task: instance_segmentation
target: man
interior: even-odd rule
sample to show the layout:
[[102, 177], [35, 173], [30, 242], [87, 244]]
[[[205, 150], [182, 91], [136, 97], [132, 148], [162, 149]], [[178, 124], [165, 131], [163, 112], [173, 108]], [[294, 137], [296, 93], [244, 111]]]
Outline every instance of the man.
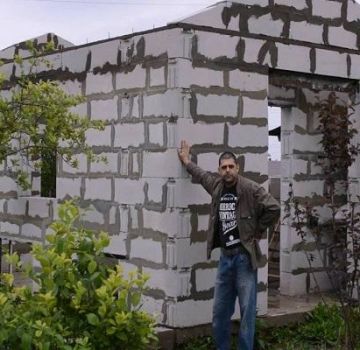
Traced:
[[257, 268], [266, 265], [266, 257], [261, 254], [258, 241], [267, 228], [272, 225], [278, 220], [280, 213], [279, 205], [275, 199], [256, 183], [239, 175], [239, 165], [234, 154], [230, 152], [225, 152], [220, 155], [219, 162], [218, 174], [207, 172], [190, 161], [190, 145], [183, 139], [179, 153], [179, 158], [193, 178], [200, 183], [212, 198], [207, 243], [208, 259], [212, 250], [217, 247], [221, 247], [221, 254], [219, 262], [215, 286], [213, 314], [213, 332], [216, 345], [218, 350], [230, 350], [231, 318], [234, 312], [236, 297], [239, 301], [241, 318], [238, 341], [238, 350], [253, 350], [255, 329], [257, 285]]

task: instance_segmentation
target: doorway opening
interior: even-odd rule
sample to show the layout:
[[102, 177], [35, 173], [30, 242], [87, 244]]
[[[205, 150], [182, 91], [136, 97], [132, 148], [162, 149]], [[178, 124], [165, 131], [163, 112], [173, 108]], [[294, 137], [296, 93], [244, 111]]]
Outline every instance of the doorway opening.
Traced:
[[[269, 147], [268, 152], [268, 163], [269, 185], [269, 192], [280, 204], [281, 195], [280, 190], [281, 192], [281, 107], [269, 106], [268, 109], [268, 143]], [[275, 226], [269, 229], [268, 244], [268, 288], [270, 294], [276, 294], [280, 287], [280, 223], [276, 223]]]

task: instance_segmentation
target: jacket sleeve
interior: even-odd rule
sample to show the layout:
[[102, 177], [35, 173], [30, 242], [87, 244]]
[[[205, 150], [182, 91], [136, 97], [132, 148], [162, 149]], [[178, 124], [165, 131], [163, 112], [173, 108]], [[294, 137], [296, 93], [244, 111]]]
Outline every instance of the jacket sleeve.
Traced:
[[216, 180], [219, 178], [219, 175], [214, 173], [209, 172], [202, 169], [195, 164], [191, 162], [187, 164], [186, 169], [190, 175], [191, 175], [195, 182], [200, 183], [207, 192], [211, 195], [213, 191]]
[[263, 187], [259, 187], [255, 194], [256, 206], [258, 225], [258, 229], [259, 233], [263, 233], [267, 228], [275, 224], [279, 220], [280, 214], [280, 205]]

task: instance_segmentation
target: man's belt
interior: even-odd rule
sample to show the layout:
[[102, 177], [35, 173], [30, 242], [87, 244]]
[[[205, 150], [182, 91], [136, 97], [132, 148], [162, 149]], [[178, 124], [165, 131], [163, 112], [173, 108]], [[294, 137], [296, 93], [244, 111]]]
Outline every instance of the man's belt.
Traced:
[[246, 250], [242, 244], [241, 245], [233, 248], [228, 249], [222, 248], [221, 249], [222, 254], [226, 256], [233, 256], [241, 253], [242, 254], [248, 254], [247, 250]]

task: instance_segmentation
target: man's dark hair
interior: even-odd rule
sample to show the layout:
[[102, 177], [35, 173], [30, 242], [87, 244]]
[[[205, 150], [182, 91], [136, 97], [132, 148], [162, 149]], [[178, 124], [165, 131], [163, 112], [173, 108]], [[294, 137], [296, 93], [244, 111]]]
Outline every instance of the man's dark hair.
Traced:
[[219, 158], [219, 167], [220, 165], [222, 160], [227, 159], [233, 159], [236, 164], [238, 163], [237, 159], [234, 153], [233, 153], [229, 151], [226, 151], [222, 153]]

